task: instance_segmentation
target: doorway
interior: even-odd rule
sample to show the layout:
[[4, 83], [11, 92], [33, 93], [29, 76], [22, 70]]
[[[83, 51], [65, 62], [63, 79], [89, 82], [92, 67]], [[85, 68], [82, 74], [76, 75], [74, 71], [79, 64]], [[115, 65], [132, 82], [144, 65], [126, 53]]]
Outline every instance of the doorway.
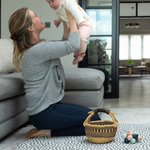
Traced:
[[78, 0], [79, 4], [87, 13], [89, 15], [92, 22], [93, 27], [93, 31], [90, 37], [88, 38], [86, 55], [83, 61], [79, 63], [78, 67], [93, 68], [103, 71], [105, 75], [104, 90], [105, 88], [104, 97], [107, 98], [118, 98], [119, 96], [119, 83], [118, 66], [119, 51], [118, 47], [119, 43], [119, 0]]
[[[140, 77], [144, 74], [149, 74], [150, 68], [150, 42], [149, 44], [150, 38], [150, 8], [149, 10], [150, 5], [150, 1], [144, 0], [144, 3], [140, 0], [134, 1], [124, 0], [120, 0], [120, 22], [119, 49], [119, 76], [122, 77]], [[130, 71], [129, 69], [129, 65], [127, 64], [130, 60], [132, 62], [131, 69]]]

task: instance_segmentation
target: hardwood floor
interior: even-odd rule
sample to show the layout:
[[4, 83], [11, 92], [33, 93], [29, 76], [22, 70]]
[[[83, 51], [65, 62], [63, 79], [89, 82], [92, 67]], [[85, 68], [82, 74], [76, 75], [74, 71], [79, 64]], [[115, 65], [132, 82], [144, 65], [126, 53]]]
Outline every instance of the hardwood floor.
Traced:
[[103, 107], [108, 109], [113, 108], [150, 108], [150, 75], [143, 75], [142, 77], [139, 75], [131, 75], [131, 77], [125, 76], [120, 76], [119, 81], [119, 98], [113, 99], [104, 99], [104, 103]]

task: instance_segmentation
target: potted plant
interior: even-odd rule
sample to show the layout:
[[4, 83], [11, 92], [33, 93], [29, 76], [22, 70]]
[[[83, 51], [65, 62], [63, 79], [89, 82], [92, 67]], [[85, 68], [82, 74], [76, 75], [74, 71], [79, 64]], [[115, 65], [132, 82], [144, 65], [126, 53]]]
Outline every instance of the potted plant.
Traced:
[[134, 60], [131, 59], [127, 60], [126, 64], [128, 64], [125, 66], [133, 66], [133, 61]]

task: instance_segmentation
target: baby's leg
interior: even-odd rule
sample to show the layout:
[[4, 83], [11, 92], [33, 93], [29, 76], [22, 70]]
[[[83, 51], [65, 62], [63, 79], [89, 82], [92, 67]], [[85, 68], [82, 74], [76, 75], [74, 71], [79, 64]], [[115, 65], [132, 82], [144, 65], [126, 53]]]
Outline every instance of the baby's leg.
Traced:
[[85, 57], [85, 53], [87, 46], [87, 38], [91, 35], [92, 31], [92, 26], [89, 20], [86, 21], [79, 24], [78, 29], [80, 36], [80, 49], [75, 52], [74, 53], [75, 58], [73, 62], [74, 65], [83, 60], [84, 55]]

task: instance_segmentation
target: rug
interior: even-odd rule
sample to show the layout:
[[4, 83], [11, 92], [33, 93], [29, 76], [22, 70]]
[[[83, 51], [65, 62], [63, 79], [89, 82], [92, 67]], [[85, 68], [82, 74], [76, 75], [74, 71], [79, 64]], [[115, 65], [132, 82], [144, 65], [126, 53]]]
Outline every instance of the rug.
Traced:
[[[89, 142], [86, 136], [70, 136], [60, 137], [56, 137], [46, 138], [48, 137], [37, 138], [31, 139], [23, 143], [12, 149], [13, 150], [150, 150], [150, 125], [146, 124], [119, 124], [118, 128], [117, 129], [116, 135], [112, 142], [103, 144], [96, 144]], [[127, 132], [128, 129], [130, 129], [134, 132], [138, 132], [142, 139], [141, 141], [137, 142], [135, 144], [127, 143], [129, 144], [124, 143], [124, 139], [122, 138], [122, 134]]]
[[[146, 124], [150, 125], [150, 108], [111, 108], [112, 112], [113, 111], [117, 113], [115, 115], [121, 125], [123, 123], [136, 124]], [[12, 150], [15, 146], [15, 148], [20, 144], [25, 142], [29, 140], [25, 138], [26, 133], [33, 128], [35, 128], [31, 125], [27, 125], [29, 126], [21, 128], [20, 129], [15, 131], [8, 136], [4, 139], [0, 141], [0, 150]], [[102, 120], [107, 120], [111, 119], [109, 115], [107, 115], [104, 113], [103, 112], [101, 116]]]

